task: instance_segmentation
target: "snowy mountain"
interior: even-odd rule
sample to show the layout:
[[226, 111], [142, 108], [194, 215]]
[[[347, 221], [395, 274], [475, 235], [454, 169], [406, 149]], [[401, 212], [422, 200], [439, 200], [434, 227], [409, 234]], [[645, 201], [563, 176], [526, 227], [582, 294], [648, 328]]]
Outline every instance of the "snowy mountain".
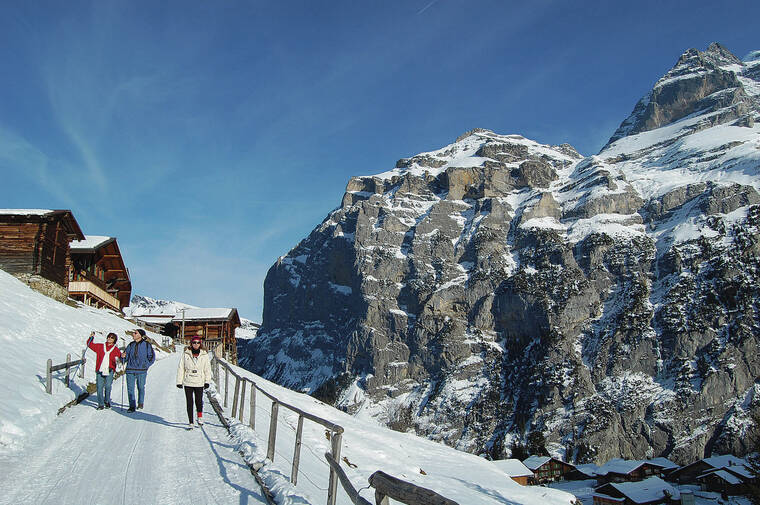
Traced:
[[342, 202], [311, 234], [272, 266], [266, 278], [263, 326], [240, 360], [245, 367], [276, 382], [311, 393], [357, 415], [375, 418], [401, 431], [412, 431], [466, 451], [502, 458], [540, 433], [551, 452], [579, 462], [662, 456], [684, 463], [715, 451], [744, 454], [749, 411], [760, 404], [759, 324], [760, 176], [760, 53], [754, 51], [743, 62], [716, 43], [703, 52], [691, 49], [642, 98], [599, 154], [584, 158], [569, 145], [549, 146], [515, 135], [500, 135], [480, 128], [467, 133], [445, 148], [397, 161], [395, 168], [377, 175], [351, 178]]

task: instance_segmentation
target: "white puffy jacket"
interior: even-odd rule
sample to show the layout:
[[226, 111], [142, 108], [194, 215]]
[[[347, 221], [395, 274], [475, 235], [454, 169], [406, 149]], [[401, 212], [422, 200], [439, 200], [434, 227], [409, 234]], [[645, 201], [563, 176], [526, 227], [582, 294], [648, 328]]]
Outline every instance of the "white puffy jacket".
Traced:
[[180, 385], [196, 387], [203, 387], [205, 383], [210, 383], [212, 378], [210, 362], [210, 357], [206, 350], [201, 350], [197, 358], [194, 357], [190, 349], [186, 347], [179, 362], [176, 379], [176, 384]]

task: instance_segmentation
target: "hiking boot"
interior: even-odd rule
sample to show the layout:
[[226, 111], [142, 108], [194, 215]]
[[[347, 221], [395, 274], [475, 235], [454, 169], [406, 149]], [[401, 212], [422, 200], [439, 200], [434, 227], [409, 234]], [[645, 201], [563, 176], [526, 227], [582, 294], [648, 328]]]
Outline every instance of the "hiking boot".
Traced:
[[126, 411], [129, 413], [133, 413], [135, 412], [135, 408], [131, 406], [130, 406], [128, 410]]
[[143, 404], [141, 403], [139, 404], [138, 404], [137, 408], [139, 409], [143, 409]]
[[98, 407], [97, 405], [97, 410], [103, 410], [104, 408], [104, 406], [100, 405]]
[[109, 403], [105, 403], [105, 407], [106, 409], [110, 409], [111, 408], [111, 404]]
[[188, 424], [187, 430], [188, 428], [188, 430], [192, 430], [194, 428], [194, 424], [191, 422], [189, 423]]

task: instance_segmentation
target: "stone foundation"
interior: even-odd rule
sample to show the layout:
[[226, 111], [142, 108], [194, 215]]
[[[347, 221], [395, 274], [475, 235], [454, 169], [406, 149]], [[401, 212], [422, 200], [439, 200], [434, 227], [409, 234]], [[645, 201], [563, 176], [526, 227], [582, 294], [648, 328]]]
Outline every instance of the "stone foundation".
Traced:
[[53, 299], [62, 303], [66, 303], [68, 299], [68, 292], [66, 288], [50, 280], [35, 274], [17, 274], [16, 277], [20, 280], [25, 283], [31, 288]]

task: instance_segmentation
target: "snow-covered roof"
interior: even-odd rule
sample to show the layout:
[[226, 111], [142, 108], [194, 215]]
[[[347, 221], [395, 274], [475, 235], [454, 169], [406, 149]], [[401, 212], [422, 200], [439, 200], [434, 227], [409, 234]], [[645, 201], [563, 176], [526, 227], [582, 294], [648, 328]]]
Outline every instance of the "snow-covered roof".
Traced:
[[180, 322], [184, 319], [185, 321], [192, 320], [219, 319], [228, 319], [231, 315], [234, 309], [228, 308], [194, 308], [192, 309], [186, 309], [183, 316], [181, 312], [174, 317], [174, 322]]
[[505, 459], [503, 460], [497, 460], [493, 461], [494, 465], [510, 477], [532, 476], [533, 472], [528, 468], [518, 459]]
[[595, 463], [591, 463], [576, 465], [576, 469], [583, 474], [591, 477], [595, 477], [598, 473], [599, 468]]
[[113, 237], [102, 236], [86, 235], [85, 240], [77, 241], [70, 241], [70, 250], [91, 250], [96, 249], [110, 241], [114, 239]]
[[54, 212], [54, 210], [48, 209], [0, 209], [0, 215], [45, 215]]
[[660, 478], [655, 476], [642, 481], [634, 482], [613, 483], [609, 484], [627, 497], [635, 503], [646, 503], [654, 501], [661, 498], [665, 495], [665, 490], [674, 499], [678, 500], [680, 497], [678, 490]]
[[705, 458], [701, 461], [703, 461], [714, 468], [722, 468], [732, 466], [742, 466], [746, 465], [746, 461], [744, 459], [731, 455], [721, 455]]
[[646, 461], [654, 465], [659, 466], [667, 470], [679, 468], [679, 465], [675, 463], [664, 457], [656, 457], [658, 458], [653, 458]]
[[616, 458], [609, 461], [600, 467], [595, 474], [600, 475], [607, 475], [608, 473], [629, 474], [644, 464], [647, 461], [639, 460], [627, 460], [620, 458]]
[[697, 477], [697, 479], [703, 478], [709, 475], [715, 475], [719, 477], [727, 483], [733, 485], [740, 484], [743, 482], [741, 478], [725, 470], [712, 470], [714, 471], [707, 472]]
[[138, 320], [148, 324], [165, 324], [173, 320], [173, 315], [166, 315], [162, 316], [158, 315], [154, 315], [152, 316], [144, 316], [134, 317]]
[[522, 462], [529, 469], [534, 471], [552, 459], [548, 456], [534, 456], [529, 457]]

